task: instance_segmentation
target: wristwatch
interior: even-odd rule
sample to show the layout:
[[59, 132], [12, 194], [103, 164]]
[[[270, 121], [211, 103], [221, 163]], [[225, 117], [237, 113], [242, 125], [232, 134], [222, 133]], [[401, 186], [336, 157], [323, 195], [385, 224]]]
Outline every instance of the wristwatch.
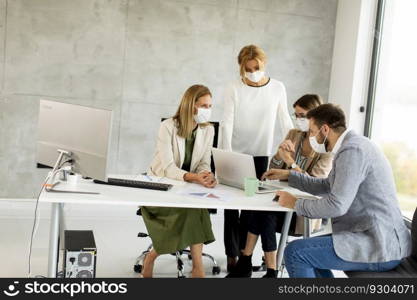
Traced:
[[298, 166], [295, 162], [291, 164], [291, 169], [296, 169]]

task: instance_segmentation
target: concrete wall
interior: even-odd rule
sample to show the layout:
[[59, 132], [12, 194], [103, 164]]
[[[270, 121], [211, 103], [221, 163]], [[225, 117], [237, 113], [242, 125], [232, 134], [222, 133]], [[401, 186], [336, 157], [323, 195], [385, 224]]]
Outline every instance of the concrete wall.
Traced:
[[253, 43], [263, 47], [269, 57], [268, 74], [286, 83], [290, 106], [297, 97], [308, 92], [315, 92], [327, 97], [328, 93], [337, 5], [337, 0], [177, 0], [8, 0], [0, 0], [0, 197], [22, 198], [34, 196], [46, 171], [35, 169], [36, 129], [39, 99], [43, 98], [104, 108], [113, 109], [115, 114], [111, 152], [111, 169], [113, 173], [138, 173], [144, 171], [149, 163], [155, 144], [155, 138], [160, 118], [173, 115], [184, 89], [195, 83], [206, 84], [213, 90], [215, 104], [214, 120], [220, 117], [222, 102], [221, 95], [223, 86], [238, 75], [236, 56], [242, 46]]

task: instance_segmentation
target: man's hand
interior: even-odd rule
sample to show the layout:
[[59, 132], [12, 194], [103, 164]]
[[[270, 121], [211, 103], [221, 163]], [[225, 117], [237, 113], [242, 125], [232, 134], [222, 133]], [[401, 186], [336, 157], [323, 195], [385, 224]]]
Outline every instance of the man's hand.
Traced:
[[269, 170], [263, 174], [261, 180], [266, 180], [264, 179], [273, 180], [287, 180], [289, 176], [290, 172], [289, 170], [277, 169], [271, 169]]
[[294, 209], [297, 198], [291, 194], [287, 192], [283, 191], [278, 191], [276, 194], [279, 198], [278, 204], [282, 206], [290, 209]]

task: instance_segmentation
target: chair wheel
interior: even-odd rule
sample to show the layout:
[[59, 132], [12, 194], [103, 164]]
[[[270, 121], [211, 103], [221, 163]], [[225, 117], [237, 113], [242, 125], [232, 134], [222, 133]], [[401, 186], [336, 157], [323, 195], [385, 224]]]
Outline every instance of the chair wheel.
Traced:
[[215, 275], [216, 275], [220, 274], [220, 270], [221, 271], [219, 266], [214, 266], [212, 270], [212, 274]]
[[142, 269], [142, 265], [138, 264], [136, 265], [134, 265], [134, 272], [137, 273], [141, 273]]

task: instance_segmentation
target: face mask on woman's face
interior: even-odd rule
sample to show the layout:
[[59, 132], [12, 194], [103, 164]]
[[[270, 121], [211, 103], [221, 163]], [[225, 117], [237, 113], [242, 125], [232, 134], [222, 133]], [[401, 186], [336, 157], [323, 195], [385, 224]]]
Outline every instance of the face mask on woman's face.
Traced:
[[194, 119], [196, 123], [200, 124], [202, 123], [206, 123], [210, 121], [211, 115], [211, 108], [203, 108], [199, 107], [201, 108], [197, 108], [197, 114], [194, 115]]
[[295, 123], [296, 123], [296, 127], [300, 130], [304, 132], [308, 132], [309, 130], [309, 120], [306, 118], [296, 118]]
[[316, 153], [323, 154], [328, 153], [327, 149], [326, 151], [326, 145], [325, 145], [327, 138], [327, 134], [325, 137], [323, 143], [319, 144], [317, 140], [317, 136], [321, 131], [321, 127], [319, 131], [315, 136], [309, 137], [310, 144], [312, 148]]
[[263, 71], [256, 71], [254, 72], [245, 72], [245, 77], [251, 81], [256, 83], [262, 80], [265, 75], [265, 72]]

